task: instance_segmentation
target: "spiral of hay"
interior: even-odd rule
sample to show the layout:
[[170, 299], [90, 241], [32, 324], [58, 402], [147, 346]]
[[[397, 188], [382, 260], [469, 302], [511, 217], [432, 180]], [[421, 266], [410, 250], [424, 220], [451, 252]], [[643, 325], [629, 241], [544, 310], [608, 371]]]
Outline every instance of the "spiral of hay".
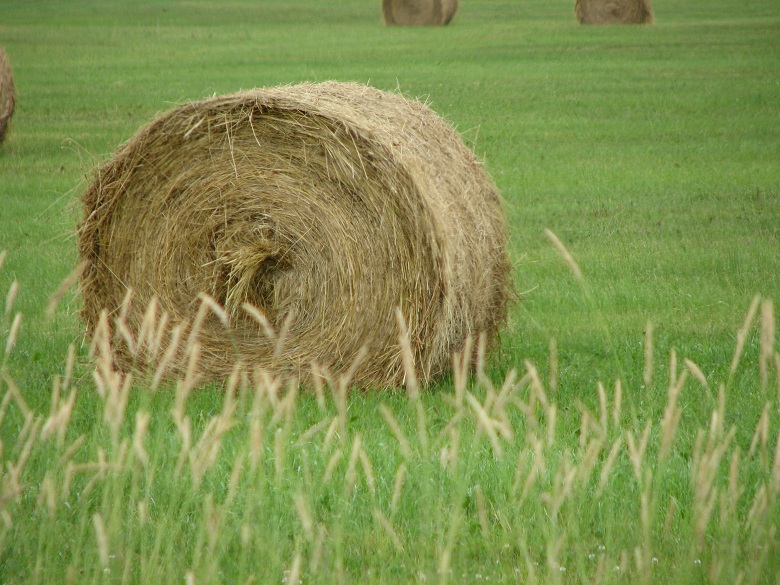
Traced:
[[[416, 374], [426, 382], [449, 370], [452, 353], [460, 350], [466, 337], [485, 333], [491, 339], [505, 319], [510, 280], [500, 193], [451, 126], [422, 103], [358, 84], [330, 82], [254, 90], [179, 106], [146, 125], [101, 168], [83, 196], [84, 217], [79, 229], [80, 256], [87, 266], [82, 277], [83, 316], [89, 332], [98, 327], [104, 307], [121, 331], [150, 331], [148, 306], [159, 307], [167, 332], [154, 337], [172, 339], [175, 326], [184, 340], [198, 321], [199, 371], [210, 378], [226, 376], [237, 362], [307, 379], [314, 365], [335, 375], [348, 371], [357, 354], [365, 356], [353, 370], [353, 383], [361, 387], [399, 385], [405, 377], [397, 311], [405, 324]], [[141, 356], [138, 348], [122, 350], [122, 341], [115, 335], [117, 364], [126, 369], [141, 359], [154, 366], [167, 350], [158, 342], [150, 355]], [[211, 314], [200, 322], [201, 292], [224, 307], [226, 324]], [[181, 375], [187, 359], [178, 351], [169, 372]]]
[[575, 15], [581, 24], [650, 24], [654, 20], [651, 0], [575, 0]]
[[383, 0], [382, 9], [386, 25], [418, 26], [441, 25], [449, 24], [457, 11], [459, 4], [458, 0]]
[[16, 95], [12, 72], [8, 58], [3, 48], [0, 48], [0, 145], [4, 140], [14, 112]]

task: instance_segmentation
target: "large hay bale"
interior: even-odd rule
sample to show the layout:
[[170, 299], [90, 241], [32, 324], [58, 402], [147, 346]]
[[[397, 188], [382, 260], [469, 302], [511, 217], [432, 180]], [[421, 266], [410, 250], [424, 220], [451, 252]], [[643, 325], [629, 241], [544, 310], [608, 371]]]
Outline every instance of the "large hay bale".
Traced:
[[[154, 297], [169, 316], [169, 325], [190, 326], [197, 312], [203, 291], [223, 305], [231, 323], [228, 329], [214, 317], [202, 325], [200, 371], [209, 377], [225, 377], [237, 361], [306, 379], [314, 362], [337, 374], [345, 372], [363, 347], [367, 351], [352, 380], [359, 386], [399, 385], [405, 379], [396, 307], [406, 323], [416, 372], [425, 381], [447, 372], [453, 352], [461, 350], [466, 337], [485, 333], [492, 339], [505, 319], [510, 277], [502, 205], [496, 187], [450, 125], [421, 103], [359, 84], [330, 82], [249, 91], [178, 106], [145, 126], [102, 167], [83, 196], [84, 217], [79, 229], [80, 256], [88, 263], [82, 278], [83, 316], [89, 332], [97, 328], [102, 308], [122, 317], [122, 326], [131, 332], [143, 329], [144, 310]], [[243, 304], [258, 307], [277, 331], [287, 328], [286, 342], [277, 348]], [[134, 359], [117, 341], [117, 364], [123, 368], [131, 367]], [[171, 373], [181, 374], [185, 359], [182, 355]], [[122, 304], [129, 287], [133, 290], [132, 302]], [[151, 365], [160, 355], [145, 357]]]
[[382, 5], [384, 18], [387, 25], [419, 26], [440, 25], [446, 25], [452, 20], [458, 8], [458, 0], [383, 0]]
[[575, 15], [581, 24], [650, 24], [654, 20], [651, 0], [575, 0]]
[[0, 48], [0, 145], [4, 140], [14, 112], [16, 95], [12, 72], [8, 58], [3, 48]]

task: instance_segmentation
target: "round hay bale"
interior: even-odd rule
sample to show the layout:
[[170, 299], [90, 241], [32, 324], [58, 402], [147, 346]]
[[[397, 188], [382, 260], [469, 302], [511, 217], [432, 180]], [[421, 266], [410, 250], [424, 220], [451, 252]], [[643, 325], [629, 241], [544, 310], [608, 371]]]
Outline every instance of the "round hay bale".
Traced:
[[581, 24], [652, 24], [654, 19], [651, 0], [575, 0], [575, 15]]
[[[461, 349], [467, 337], [485, 333], [491, 340], [505, 320], [510, 284], [501, 196], [479, 163], [451, 126], [422, 103], [359, 84], [331, 82], [254, 90], [182, 105], [162, 115], [143, 128], [101, 168], [82, 198], [84, 216], [78, 231], [80, 255], [87, 265], [82, 277], [83, 317], [89, 331], [95, 331], [104, 308], [128, 331], [150, 330], [143, 318], [152, 299], [166, 314], [167, 331], [178, 324], [185, 332], [197, 319], [202, 291], [224, 306], [229, 327], [210, 314], [200, 329], [199, 373], [214, 379], [228, 375], [236, 363], [308, 379], [313, 363], [336, 375], [348, 371], [358, 353], [364, 355], [351, 380], [359, 387], [400, 385], [405, 377], [396, 311], [404, 318], [417, 377], [428, 382], [449, 370], [452, 353]], [[148, 366], [159, 362], [164, 346], [144, 357], [125, 348], [117, 335], [114, 360], [124, 370], [143, 359]], [[257, 307], [277, 334], [266, 334], [249, 306]], [[179, 375], [186, 370], [186, 356], [178, 353], [169, 373]]]
[[382, 5], [384, 18], [387, 25], [419, 26], [440, 25], [446, 25], [452, 20], [458, 8], [458, 0], [383, 0]]
[[8, 58], [3, 48], [0, 48], [0, 145], [4, 140], [14, 112], [16, 95], [12, 72]]

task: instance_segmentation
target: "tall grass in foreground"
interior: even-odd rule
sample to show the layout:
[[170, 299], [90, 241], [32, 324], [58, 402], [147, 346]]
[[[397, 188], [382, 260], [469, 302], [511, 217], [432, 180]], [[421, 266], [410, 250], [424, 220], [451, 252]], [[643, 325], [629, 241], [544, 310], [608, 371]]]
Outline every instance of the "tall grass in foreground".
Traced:
[[[728, 380], [709, 380], [695, 363], [671, 351], [662, 381], [654, 373], [651, 327], [646, 330], [644, 389], [625, 389], [621, 381], [594, 382], [598, 407], [579, 406], [579, 428], [560, 425], [562, 406], [554, 398], [555, 360], [543, 367], [526, 361], [497, 384], [487, 376], [481, 359], [473, 375], [464, 356], [454, 356], [452, 390], [435, 395], [419, 390], [409, 369], [405, 392], [366, 395], [348, 391], [350, 379], [326, 380], [306, 391], [264, 372], [237, 372], [225, 383], [219, 408], [204, 398], [192, 370], [172, 388], [154, 391], [154, 372], [140, 381], [112, 369], [110, 338], [96, 334], [89, 364], [81, 365], [72, 346], [51, 386], [49, 408], [32, 408], [37, 389], [17, 388], [8, 366], [23, 318], [13, 310], [17, 286], [7, 291], [3, 321], [0, 415], [0, 580], [4, 583], [231, 583], [434, 582], [750, 583], [773, 582], [779, 572], [780, 433], [777, 425], [780, 400], [780, 357], [775, 349], [775, 319], [771, 300], [755, 298], [740, 329]], [[711, 415], [695, 428], [681, 428], [686, 393], [711, 395]], [[756, 394], [758, 418], [729, 423], [729, 394], [737, 389]], [[667, 400], [658, 415], [642, 418], [627, 404], [638, 392], [664, 392]], [[743, 359], [747, 340], [758, 329], [758, 369], [751, 388], [734, 382], [753, 367]], [[749, 443], [740, 444], [737, 425], [750, 425]], [[140, 337], [115, 327], [140, 349]], [[193, 364], [199, 351], [196, 341], [190, 348]]]

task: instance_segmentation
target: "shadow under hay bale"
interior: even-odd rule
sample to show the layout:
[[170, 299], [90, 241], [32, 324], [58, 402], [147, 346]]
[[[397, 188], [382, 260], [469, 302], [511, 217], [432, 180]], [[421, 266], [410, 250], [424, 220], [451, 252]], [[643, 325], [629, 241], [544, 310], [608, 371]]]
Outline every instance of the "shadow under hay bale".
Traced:
[[4, 141], [14, 112], [16, 96], [12, 72], [8, 58], [4, 50], [0, 47], [0, 145]]
[[[237, 362], [308, 379], [313, 362], [336, 375], [346, 372], [361, 349], [367, 352], [354, 373], [353, 383], [360, 387], [400, 385], [405, 378], [396, 309], [406, 322], [415, 369], [423, 381], [435, 380], [450, 368], [452, 353], [461, 349], [465, 338], [485, 332], [492, 339], [505, 320], [510, 286], [503, 211], [498, 190], [452, 127], [422, 103], [358, 84], [330, 82], [254, 90], [179, 106], [146, 125], [100, 169], [82, 199], [84, 214], [79, 230], [80, 257], [88, 262], [80, 285], [84, 301], [82, 315], [89, 332], [95, 332], [104, 308], [117, 331], [156, 331], [144, 354], [140, 341], [125, 344], [116, 336], [116, 364], [124, 370], [139, 364], [156, 368], [177, 324], [187, 337], [200, 308], [199, 292], [208, 294], [226, 309], [229, 328], [210, 314], [199, 330], [199, 372], [213, 379], [228, 375]], [[186, 368], [186, 355], [178, 350], [169, 373], [180, 376]], [[166, 314], [163, 325], [149, 326], [149, 303]], [[264, 320], [248, 306], [256, 307], [267, 319], [270, 329], [258, 324]]]
[[386, 25], [418, 26], [447, 25], [453, 18], [459, 7], [459, 0], [383, 0], [382, 9]]
[[654, 20], [651, 0], [575, 0], [575, 15], [581, 24], [651, 24]]

